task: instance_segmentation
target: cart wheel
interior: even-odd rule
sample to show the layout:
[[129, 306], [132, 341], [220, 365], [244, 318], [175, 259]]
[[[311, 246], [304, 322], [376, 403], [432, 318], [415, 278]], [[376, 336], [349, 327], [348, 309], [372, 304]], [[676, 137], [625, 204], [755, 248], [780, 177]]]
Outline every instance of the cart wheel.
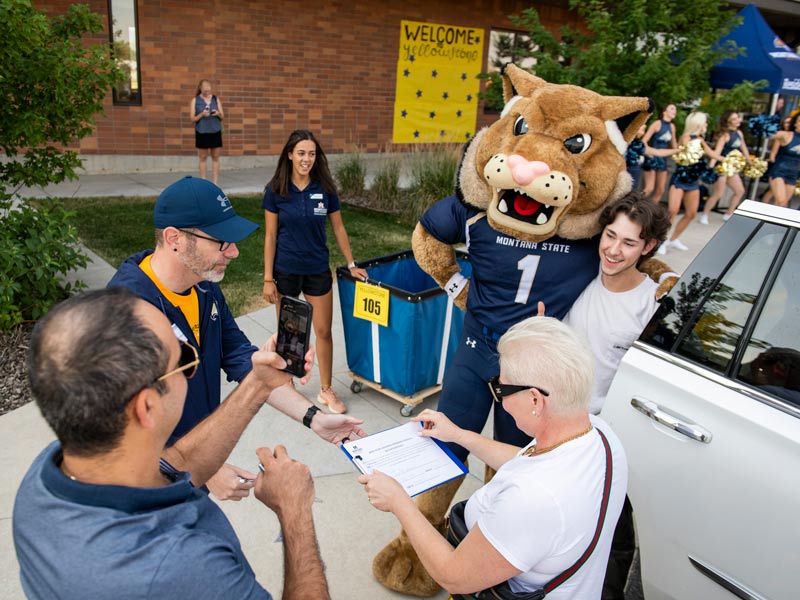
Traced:
[[403, 417], [410, 417], [413, 413], [414, 406], [406, 404], [401, 407], [400, 412]]
[[350, 388], [351, 392], [357, 394], [361, 392], [363, 388], [363, 384], [355, 380], [351, 382]]

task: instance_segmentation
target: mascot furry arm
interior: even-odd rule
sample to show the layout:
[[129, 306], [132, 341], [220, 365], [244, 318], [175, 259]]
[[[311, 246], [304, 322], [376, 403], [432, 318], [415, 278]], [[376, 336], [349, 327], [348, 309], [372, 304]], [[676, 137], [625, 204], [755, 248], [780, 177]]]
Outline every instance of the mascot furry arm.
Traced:
[[[572, 240], [590, 238], [599, 233], [598, 217], [604, 206], [630, 191], [631, 181], [625, 166], [626, 147], [640, 126], [645, 123], [654, 105], [649, 98], [603, 96], [578, 86], [550, 84], [513, 65], [507, 65], [503, 74], [505, 106], [499, 120], [478, 133], [465, 151], [458, 173], [457, 196], [463, 203], [483, 212], [493, 229], [523, 241], [540, 242], [557, 235]], [[466, 310], [469, 283], [460, 274], [453, 247], [436, 239], [419, 223], [411, 237], [414, 256], [421, 268], [452, 296], [459, 307]], [[669, 272], [667, 265], [651, 259], [644, 268], [649, 274]]]

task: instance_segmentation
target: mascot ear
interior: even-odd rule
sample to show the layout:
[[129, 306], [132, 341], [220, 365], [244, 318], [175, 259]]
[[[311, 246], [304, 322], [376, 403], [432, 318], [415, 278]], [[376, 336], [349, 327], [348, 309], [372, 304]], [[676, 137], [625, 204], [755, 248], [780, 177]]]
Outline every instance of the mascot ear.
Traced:
[[503, 90], [504, 102], [507, 104], [515, 97], [519, 96], [530, 97], [536, 89], [547, 85], [547, 82], [533, 75], [527, 71], [510, 63], [504, 66], [502, 72]]
[[622, 147], [621, 153], [624, 153], [628, 143], [634, 138], [639, 128], [644, 125], [654, 109], [654, 103], [652, 99], [644, 97], [604, 97], [599, 115], [605, 120], [610, 139], [618, 148]]

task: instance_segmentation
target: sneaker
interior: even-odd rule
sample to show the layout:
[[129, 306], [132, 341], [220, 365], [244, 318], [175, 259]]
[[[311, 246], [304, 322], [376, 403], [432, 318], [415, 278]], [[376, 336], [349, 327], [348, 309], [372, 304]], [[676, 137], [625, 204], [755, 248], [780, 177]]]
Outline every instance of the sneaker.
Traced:
[[702, 212], [699, 218], [699, 223], [703, 225], [707, 225], [709, 224], [708, 215]]
[[688, 251], [689, 247], [682, 243], [679, 239], [675, 239], [668, 242], [671, 248], [673, 248], [682, 251]]
[[669, 242], [668, 240], [662, 243], [659, 247], [656, 253], [659, 255], [665, 255], [667, 252], [667, 246]]
[[328, 406], [330, 412], [337, 414], [344, 414], [347, 410], [346, 405], [341, 401], [331, 387], [321, 389], [317, 397], [317, 401], [321, 404]]
[[727, 222], [731, 217], [733, 215], [725, 213], [722, 217], [723, 222]]

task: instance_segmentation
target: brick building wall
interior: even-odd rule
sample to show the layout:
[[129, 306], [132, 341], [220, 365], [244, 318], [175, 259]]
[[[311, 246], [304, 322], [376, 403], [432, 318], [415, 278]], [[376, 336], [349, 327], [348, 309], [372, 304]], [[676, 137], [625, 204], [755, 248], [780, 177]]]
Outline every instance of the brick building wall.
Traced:
[[[291, 130], [306, 127], [318, 134], [328, 153], [349, 152], [357, 145], [363, 152], [377, 152], [390, 146], [401, 19], [485, 29], [483, 67], [485, 71], [490, 29], [514, 29], [508, 15], [518, 14], [529, 4], [510, 0], [425, 0], [391, 1], [309, 0], [303, 3], [274, 0], [150, 0], [138, 2], [139, 48], [142, 106], [114, 106], [110, 94], [94, 135], [81, 140], [79, 149], [82, 155], [194, 155], [194, 130], [186, 115], [199, 78], [209, 79], [225, 110], [224, 155], [246, 157], [278, 154]], [[564, 22], [574, 24], [577, 18], [566, 9], [566, 2], [536, 3], [543, 21], [555, 28]], [[62, 12], [68, 3], [62, 0], [36, 1], [37, 7], [52, 12]], [[94, 11], [107, 16], [108, 7], [106, 0], [87, 0]], [[478, 127], [496, 119], [478, 107]]]

